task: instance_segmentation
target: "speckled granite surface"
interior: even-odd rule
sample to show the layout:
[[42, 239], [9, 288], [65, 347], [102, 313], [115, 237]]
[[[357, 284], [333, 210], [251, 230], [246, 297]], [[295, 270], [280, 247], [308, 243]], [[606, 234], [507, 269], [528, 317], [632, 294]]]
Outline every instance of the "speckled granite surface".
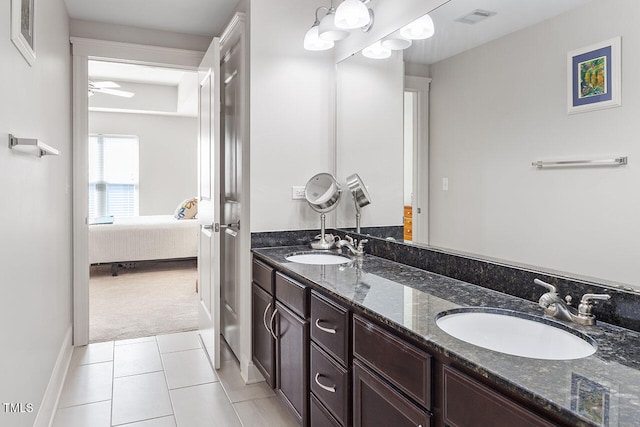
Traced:
[[601, 322], [591, 328], [570, 323], [571, 328], [591, 336], [599, 345], [594, 355], [581, 359], [566, 361], [550, 361], [506, 355], [469, 344], [452, 337], [439, 329], [434, 320], [438, 313], [460, 307], [497, 307], [542, 316], [542, 310], [533, 302], [371, 255], [366, 255], [363, 260], [340, 266], [303, 265], [289, 262], [284, 258], [289, 253], [308, 250], [307, 245], [253, 249], [256, 256], [278, 266], [284, 272], [295, 278], [310, 281], [328, 293], [349, 304], [354, 305], [395, 329], [422, 342], [430, 351], [444, 354], [461, 364], [496, 383], [508, 388], [541, 406], [559, 414], [574, 425], [638, 426], [640, 421], [640, 333]]

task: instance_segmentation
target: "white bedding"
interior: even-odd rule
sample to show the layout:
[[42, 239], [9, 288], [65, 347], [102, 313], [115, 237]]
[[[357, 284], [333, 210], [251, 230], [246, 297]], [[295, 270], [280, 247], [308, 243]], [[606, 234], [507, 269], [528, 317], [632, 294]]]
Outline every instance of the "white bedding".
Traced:
[[166, 259], [197, 257], [198, 223], [196, 219], [178, 220], [172, 215], [154, 215], [152, 216], [127, 217], [115, 218], [113, 224], [101, 224], [89, 225], [89, 259], [91, 264]]

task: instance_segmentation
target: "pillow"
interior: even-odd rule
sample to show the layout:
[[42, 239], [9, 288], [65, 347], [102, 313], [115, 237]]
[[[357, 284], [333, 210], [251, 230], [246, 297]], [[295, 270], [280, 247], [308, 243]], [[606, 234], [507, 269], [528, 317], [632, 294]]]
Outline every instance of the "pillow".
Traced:
[[197, 198], [189, 198], [180, 203], [176, 209], [174, 213], [174, 217], [179, 220], [184, 219], [192, 219], [196, 216], [197, 212]]

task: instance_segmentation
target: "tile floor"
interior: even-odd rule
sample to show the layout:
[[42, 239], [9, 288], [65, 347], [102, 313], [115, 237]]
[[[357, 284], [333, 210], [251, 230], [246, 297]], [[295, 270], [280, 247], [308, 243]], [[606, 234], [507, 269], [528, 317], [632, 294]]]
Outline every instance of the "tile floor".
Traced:
[[211, 427], [256, 426], [293, 427], [298, 425], [265, 382], [245, 386], [240, 376], [237, 360], [227, 348], [223, 349], [221, 369], [216, 372], [211, 368], [196, 331], [136, 339], [98, 343], [74, 349], [71, 364], [59, 403], [53, 427], [110, 427], [115, 426], [138, 427]]

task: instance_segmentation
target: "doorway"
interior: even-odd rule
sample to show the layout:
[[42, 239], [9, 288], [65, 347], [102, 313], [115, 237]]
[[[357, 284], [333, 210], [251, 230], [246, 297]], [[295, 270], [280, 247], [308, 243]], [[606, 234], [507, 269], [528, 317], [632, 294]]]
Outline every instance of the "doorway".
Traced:
[[193, 71], [156, 66], [108, 61], [88, 60], [89, 102], [88, 226], [90, 274], [90, 329], [89, 338], [91, 342], [132, 338], [197, 329], [196, 259], [197, 255], [197, 203], [193, 202], [197, 193], [197, 74]]
[[[89, 344], [89, 266], [88, 212], [89, 198], [88, 149], [87, 138], [90, 133], [89, 122], [89, 98], [87, 94], [89, 86], [89, 60], [96, 59], [103, 61], [165, 67], [188, 71], [196, 71], [202, 56], [200, 52], [152, 47], [146, 47], [86, 39], [72, 37], [73, 71], [73, 143], [73, 202], [74, 292], [74, 345], [79, 346]], [[164, 114], [164, 120], [170, 120], [170, 114]], [[123, 86], [120, 90], [127, 90]], [[108, 106], [101, 108], [113, 108]]]

